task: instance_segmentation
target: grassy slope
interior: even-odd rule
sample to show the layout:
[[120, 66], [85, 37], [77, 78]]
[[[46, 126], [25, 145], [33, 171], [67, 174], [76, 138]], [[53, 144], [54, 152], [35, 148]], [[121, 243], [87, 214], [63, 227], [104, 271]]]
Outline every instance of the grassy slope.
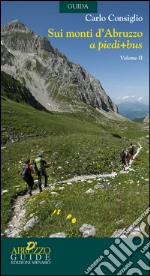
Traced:
[[[31, 231], [23, 233], [23, 236], [48, 236], [52, 233], [56, 232], [65, 231], [68, 236], [80, 236], [78, 230], [83, 223], [91, 223], [97, 228], [97, 237], [109, 236], [118, 226], [117, 221], [123, 218], [123, 222], [119, 227], [127, 226], [130, 222], [132, 223], [146, 208], [148, 204], [148, 192], [147, 188], [148, 168], [148, 144], [145, 138], [147, 131], [139, 124], [132, 122], [110, 121], [101, 115], [97, 115], [94, 111], [86, 114], [49, 114], [36, 110], [25, 104], [2, 100], [2, 141], [9, 141], [10, 137], [14, 139], [19, 139], [17, 143], [6, 144], [6, 148], [2, 149], [2, 190], [8, 189], [8, 193], [2, 194], [2, 231], [5, 230], [12, 214], [11, 203], [11, 199], [18, 193], [26, 189], [26, 185], [21, 178], [19, 174], [21, 170], [23, 160], [28, 156], [34, 159], [39, 151], [43, 151], [45, 159], [52, 164], [48, 169], [49, 179], [49, 184], [51, 184], [56, 180], [62, 180], [70, 178], [76, 175], [107, 173], [114, 171], [120, 171], [120, 163], [118, 157], [120, 150], [129, 145], [130, 141], [137, 145], [137, 141], [141, 142], [143, 149], [134, 163], [136, 170], [135, 172], [131, 172], [127, 175], [122, 175], [110, 180], [110, 189], [105, 180], [94, 180], [90, 183], [88, 182], [80, 182], [75, 185], [65, 185], [65, 190], [59, 190], [59, 185], [53, 190], [58, 192], [58, 195], [52, 195], [49, 190], [27, 199], [27, 220], [32, 212], [37, 214], [39, 218], [39, 222]], [[88, 188], [92, 188], [100, 182], [104, 184], [104, 188], [96, 190], [93, 195], [84, 193]], [[77, 223], [73, 224], [65, 219], [66, 215], [70, 213], [77, 218]], [[60, 215], [51, 216], [52, 211], [56, 208], [58, 202], [61, 210]], [[39, 203], [45, 199], [45, 203], [39, 209]], [[116, 138], [111, 134], [116, 134], [122, 137], [122, 139]], [[130, 179], [134, 181], [132, 185], [128, 183]]]

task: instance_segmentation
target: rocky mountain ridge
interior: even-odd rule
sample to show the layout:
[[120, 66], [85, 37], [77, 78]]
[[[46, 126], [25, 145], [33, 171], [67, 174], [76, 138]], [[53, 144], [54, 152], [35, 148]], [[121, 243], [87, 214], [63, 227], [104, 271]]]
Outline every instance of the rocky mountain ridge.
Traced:
[[118, 113], [117, 107], [107, 95], [100, 82], [91, 75], [83, 68], [79, 65], [69, 61], [66, 56], [51, 46], [51, 44], [47, 38], [39, 36], [18, 20], [15, 20], [2, 27], [1, 32], [1, 42], [2, 46], [1, 53], [2, 65], [1, 69], [21, 82], [32, 94], [38, 102], [44, 106], [47, 110], [56, 111], [68, 111], [83, 110], [90, 106], [96, 109]]
[[141, 118], [146, 116], [149, 110], [149, 106], [145, 104], [138, 102], [126, 102], [118, 104], [118, 106], [119, 114], [132, 120], [137, 118]]

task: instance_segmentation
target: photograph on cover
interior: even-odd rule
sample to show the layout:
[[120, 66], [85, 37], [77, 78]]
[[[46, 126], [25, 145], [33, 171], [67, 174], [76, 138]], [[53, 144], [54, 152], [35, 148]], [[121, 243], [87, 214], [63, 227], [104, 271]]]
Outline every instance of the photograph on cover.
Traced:
[[[84, 0], [81, 4], [71, 2], [65, 6], [62, 1], [2, 1], [1, 46], [1, 145], [1, 156], [2, 160], [1, 169], [1, 237], [14, 238], [85, 238], [92, 237], [96, 238], [127, 237], [143, 233], [148, 236], [147, 214], [149, 198], [148, 192], [149, 174], [149, 76], [148, 68], [149, 64], [149, 17], [147, 1], [98, 1], [92, 10]], [[141, 229], [140, 224], [145, 226]]]

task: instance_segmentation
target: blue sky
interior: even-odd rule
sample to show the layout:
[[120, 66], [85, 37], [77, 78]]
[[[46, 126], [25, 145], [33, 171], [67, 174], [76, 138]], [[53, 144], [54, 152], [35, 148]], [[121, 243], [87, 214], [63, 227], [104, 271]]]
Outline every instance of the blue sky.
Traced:
[[[116, 104], [125, 101], [137, 101], [148, 104], [149, 100], [149, 16], [149, 1], [98, 1], [98, 11], [91, 16], [97, 16], [100, 14], [106, 18], [105, 22], [98, 21], [88, 22], [84, 19], [86, 14], [82, 13], [66, 14], [68, 13], [59, 13], [59, 1], [1, 1], [1, 26], [5, 25], [13, 20], [18, 19], [36, 33], [47, 38], [51, 43], [53, 47], [57, 48], [66, 55], [69, 60], [80, 65], [96, 78], [99, 79], [106, 92]], [[113, 43], [116, 40], [124, 41], [129, 40], [133, 43], [142, 43], [143, 45], [142, 49], [103, 49], [99, 51], [97, 49], [90, 49], [89, 47], [90, 43], [96, 43], [96, 48], [99, 42], [104, 42], [105, 40], [109, 43]], [[110, 31], [114, 28], [119, 32], [143, 32], [143, 38], [96, 38], [95, 34], [98, 28], [104, 28], [105, 33], [109, 27]], [[143, 21], [131, 23], [127, 22], [111, 22], [107, 20], [108, 14], [113, 14], [117, 17], [130, 15], [131, 16], [136, 15], [143, 18]], [[68, 31], [80, 32], [92, 30], [93, 38], [66, 38], [65, 33]], [[57, 32], [63, 29], [63, 38], [48, 37], [48, 29], [52, 28]], [[143, 61], [130, 61], [122, 61], [120, 56], [138, 57], [139, 55], [143, 55]]]

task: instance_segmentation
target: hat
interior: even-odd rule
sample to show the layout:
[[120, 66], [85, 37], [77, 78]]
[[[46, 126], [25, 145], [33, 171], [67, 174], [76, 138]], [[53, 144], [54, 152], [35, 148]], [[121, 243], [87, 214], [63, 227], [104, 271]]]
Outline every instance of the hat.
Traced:
[[39, 152], [38, 157], [42, 158], [43, 155], [40, 153]]

